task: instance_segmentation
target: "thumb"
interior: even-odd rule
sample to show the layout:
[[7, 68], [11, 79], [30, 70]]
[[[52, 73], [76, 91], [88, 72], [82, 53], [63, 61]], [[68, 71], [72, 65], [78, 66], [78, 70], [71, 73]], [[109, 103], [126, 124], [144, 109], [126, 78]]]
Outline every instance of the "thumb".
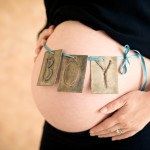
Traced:
[[106, 113], [104, 114], [111, 113], [117, 110], [126, 104], [126, 99], [123, 95], [123, 97], [121, 97], [109, 103], [103, 107], [99, 110], [101, 113]]

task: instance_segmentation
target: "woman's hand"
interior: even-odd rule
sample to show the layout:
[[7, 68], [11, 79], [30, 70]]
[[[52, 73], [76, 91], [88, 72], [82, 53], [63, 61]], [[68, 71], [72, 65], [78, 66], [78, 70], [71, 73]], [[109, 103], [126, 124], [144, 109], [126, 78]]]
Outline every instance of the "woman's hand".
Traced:
[[44, 45], [45, 45], [48, 38], [52, 33], [54, 30], [54, 25], [51, 25], [49, 28], [44, 30], [40, 33], [39, 38], [37, 42], [37, 45], [35, 50], [36, 56], [34, 58], [34, 62], [35, 62], [37, 57]]
[[112, 140], [119, 140], [124, 139], [130, 137], [134, 135], [145, 127], [150, 121], [150, 92], [134, 91], [126, 94], [103, 107], [100, 111], [102, 113], [108, 114], [114, 112], [112, 113], [114, 114], [107, 118], [99, 124], [94, 127], [90, 130], [90, 135], [93, 136], [97, 136], [102, 138], [111, 137], [112, 137]]

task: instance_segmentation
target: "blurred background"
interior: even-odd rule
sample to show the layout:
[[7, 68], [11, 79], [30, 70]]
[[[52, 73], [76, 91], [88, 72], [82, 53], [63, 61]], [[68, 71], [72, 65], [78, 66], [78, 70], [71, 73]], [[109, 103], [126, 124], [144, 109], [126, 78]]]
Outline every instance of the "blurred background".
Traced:
[[44, 25], [46, 20], [45, 11], [43, 0], [0, 0], [0, 150], [38, 150], [39, 148], [40, 140], [42, 132], [43, 124], [43, 119], [41, 115], [37, 109], [32, 96], [31, 87], [30, 83], [31, 77], [32, 68], [34, 63], [33, 59], [35, 55], [34, 50], [35, 50], [37, 34]]

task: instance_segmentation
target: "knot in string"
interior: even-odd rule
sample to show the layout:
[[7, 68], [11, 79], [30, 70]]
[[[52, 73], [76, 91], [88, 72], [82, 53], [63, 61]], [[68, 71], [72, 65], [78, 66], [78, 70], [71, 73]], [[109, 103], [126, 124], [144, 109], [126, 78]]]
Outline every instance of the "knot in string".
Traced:
[[[129, 59], [130, 58], [141, 58], [141, 60], [142, 68], [145, 79], [143, 84], [141, 88], [141, 91], [144, 91], [146, 87], [148, 80], [148, 76], [145, 62], [144, 58], [140, 53], [138, 50], [130, 50], [130, 49], [129, 45], [125, 45], [123, 49], [125, 54], [124, 53], [123, 59], [123, 63], [121, 64], [120, 71], [121, 74], [125, 74], [127, 71], [127, 65], [126, 67], [127, 61], [129, 65], [130, 64]], [[131, 51], [132, 51], [136, 53], [135, 55], [129, 56], [128, 57], [128, 53]], [[118, 56], [118, 60], [120, 60], [123, 58], [119, 57]]]
[[127, 63], [130, 65], [128, 54], [130, 52], [130, 48], [129, 45], [125, 45], [123, 49], [124, 53], [124, 57], [123, 62], [120, 68], [120, 73], [122, 74], [126, 74], [127, 70]]

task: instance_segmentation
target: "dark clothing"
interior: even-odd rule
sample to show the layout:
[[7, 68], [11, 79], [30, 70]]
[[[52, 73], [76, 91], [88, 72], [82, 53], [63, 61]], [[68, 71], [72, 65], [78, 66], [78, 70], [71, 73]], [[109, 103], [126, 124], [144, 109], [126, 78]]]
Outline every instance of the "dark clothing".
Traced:
[[114, 150], [150, 150], [150, 123], [141, 131], [129, 138], [121, 140], [115, 141], [111, 141], [111, 138], [99, 138], [95, 136], [94, 137], [90, 136], [88, 129], [87, 131], [72, 133], [61, 131], [53, 127], [49, 124], [46, 121], [45, 123], [43, 133], [41, 141], [40, 150], [53, 150], [66, 148], [66, 150], [77, 150], [79, 149], [80, 150], [81, 148], [89, 150], [107, 150], [105, 149]]
[[46, 9], [47, 20], [45, 28], [46, 28], [52, 24], [56, 26], [60, 23], [67, 20], [77, 20], [94, 29], [95, 30], [103, 30], [110, 36], [117, 41], [122, 45], [126, 45], [126, 44], [130, 45], [130, 48], [139, 50], [141, 54], [149, 58], [150, 58], [150, 0], [44, 0], [45, 5]]

